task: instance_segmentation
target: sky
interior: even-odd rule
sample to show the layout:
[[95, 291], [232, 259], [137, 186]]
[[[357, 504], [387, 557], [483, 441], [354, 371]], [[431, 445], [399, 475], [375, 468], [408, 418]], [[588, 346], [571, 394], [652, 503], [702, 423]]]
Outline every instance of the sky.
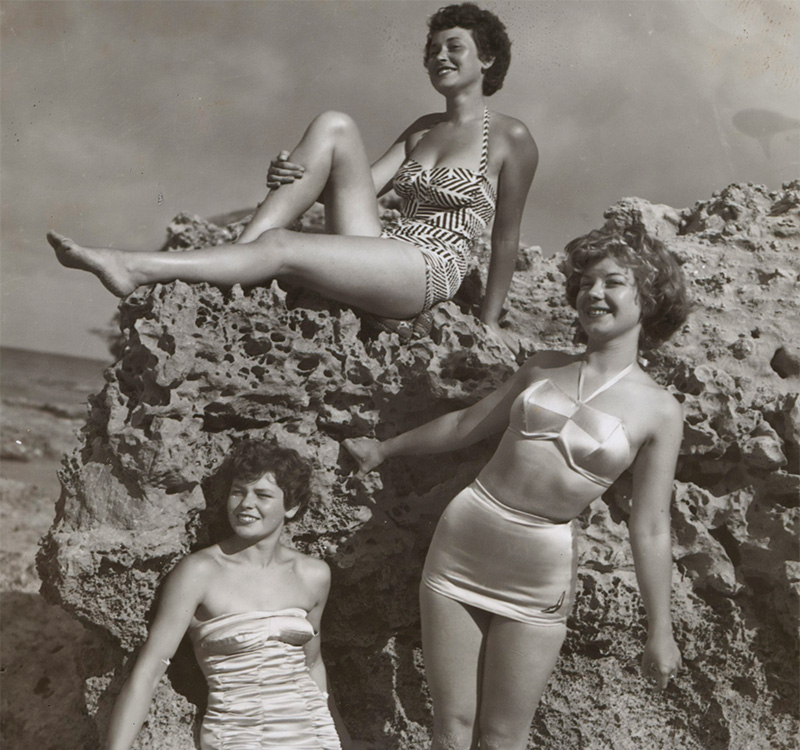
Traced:
[[[161, 246], [170, 218], [182, 211], [206, 217], [254, 206], [263, 198], [268, 161], [283, 148], [291, 149], [312, 117], [327, 108], [347, 112], [357, 120], [370, 156], [376, 159], [407, 125], [425, 112], [442, 111], [442, 99], [430, 86], [422, 62], [427, 18], [444, 2], [423, 0], [19, 0], [0, 0], [0, 344], [93, 358], [107, 358], [106, 345], [93, 330], [107, 328], [118, 303], [91, 274], [60, 267], [44, 237], [51, 228], [83, 244], [145, 250]], [[499, 0], [479, 3], [503, 19], [512, 40], [512, 64], [503, 89], [489, 99], [489, 107], [525, 121], [539, 146], [540, 161], [523, 218], [522, 243], [558, 253], [570, 239], [603, 224], [603, 212], [620, 198], [634, 196], [684, 209], [735, 182], [759, 183], [775, 189], [800, 175], [800, 6], [788, 0]]]

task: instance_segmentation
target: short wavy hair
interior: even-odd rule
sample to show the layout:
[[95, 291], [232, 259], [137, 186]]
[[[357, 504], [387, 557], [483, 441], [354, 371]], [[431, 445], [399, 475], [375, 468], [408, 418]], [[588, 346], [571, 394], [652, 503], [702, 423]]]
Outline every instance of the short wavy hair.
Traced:
[[683, 273], [674, 255], [658, 240], [650, 237], [641, 228], [632, 227], [625, 229], [608, 229], [594, 230], [583, 236], [572, 240], [565, 248], [567, 257], [562, 266], [566, 277], [566, 297], [571, 307], [576, 308], [582, 275], [586, 269], [609, 256], [621, 265], [631, 269], [636, 283], [638, 300], [641, 307], [641, 328], [640, 345], [643, 349], [653, 349], [668, 339], [685, 323], [691, 308]]
[[284, 506], [286, 510], [298, 508], [295, 518], [299, 517], [309, 504], [313, 495], [311, 486], [312, 468], [311, 462], [304, 458], [296, 451], [264, 440], [246, 439], [234, 446], [226, 460], [226, 467], [229, 491], [234, 481], [255, 482], [267, 473], [272, 474], [278, 487], [284, 492]]
[[485, 71], [482, 88], [484, 96], [490, 96], [502, 87], [511, 59], [511, 42], [507, 34], [505, 25], [491, 12], [480, 8], [473, 3], [455, 4], [440, 8], [428, 21], [429, 29], [425, 47], [424, 62], [427, 67], [430, 56], [430, 52], [433, 35], [444, 30], [459, 27], [470, 31], [476, 44], [479, 57], [483, 62], [493, 59], [492, 65]]

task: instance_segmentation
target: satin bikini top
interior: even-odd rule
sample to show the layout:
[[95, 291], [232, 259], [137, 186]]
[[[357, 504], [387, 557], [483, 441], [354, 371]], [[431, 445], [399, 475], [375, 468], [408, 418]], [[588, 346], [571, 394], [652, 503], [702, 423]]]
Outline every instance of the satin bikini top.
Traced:
[[577, 399], [571, 397], [550, 379], [539, 380], [519, 394], [512, 405], [509, 428], [514, 433], [529, 440], [552, 440], [557, 446], [571, 470], [604, 488], [610, 486], [631, 463], [631, 447], [630, 440], [622, 420], [588, 405], [591, 400], [617, 383], [634, 368], [633, 362], [586, 398], [582, 398], [583, 376], [583, 362], [579, 372]]

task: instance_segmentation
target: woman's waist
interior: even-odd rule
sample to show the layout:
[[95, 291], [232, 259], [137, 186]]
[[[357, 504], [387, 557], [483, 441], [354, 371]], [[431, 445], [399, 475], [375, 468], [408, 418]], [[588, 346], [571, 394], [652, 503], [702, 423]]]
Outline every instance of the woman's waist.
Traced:
[[270, 669], [249, 667], [248, 669], [224, 671], [204, 671], [210, 702], [218, 706], [224, 706], [234, 702], [243, 704], [251, 700], [260, 700], [266, 697], [275, 697], [294, 690], [298, 686], [312, 679], [306, 665], [284, 664], [274, 664]]
[[429, 217], [408, 217], [402, 216], [388, 223], [383, 230], [384, 235], [424, 240], [428, 242], [439, 243], [443, 246], [466, 254], [477, 237], [466, 230], [459, 230], [445, 225], [443, 221], [437, 221], [437, 214]]
[[487, 492], [511, 508], [543, 517], [557, 523], [566, 522], [580, 515], [590, 503], [602, 494], [603, 488], [574, 471], [568, 466], [555, 445], [542, 441], [533, 442], [527, 441], [522, 444], [500, 445], [492, 458], [480, 472], [478, 480]]

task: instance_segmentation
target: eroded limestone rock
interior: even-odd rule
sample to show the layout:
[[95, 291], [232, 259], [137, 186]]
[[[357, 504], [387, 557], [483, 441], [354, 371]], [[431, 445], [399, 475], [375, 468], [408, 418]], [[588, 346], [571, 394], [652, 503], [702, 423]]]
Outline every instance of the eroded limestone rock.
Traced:
[[[274, 436], [315, 463], [318, 502], [288, 530], [287, 541], [330, 562], [334, 573], [332, 596], [325, 618], [325, 654], [340, 706], [355, 736], [371, 737], [379, 748], [427, 748], [431, 719], [420, 650], [416, 589], [425, 552], [439, 515], [450, 498], [474, 477], [493, 449], [492, 440], [451, 455], [394, 460], [363, 481], [354, 478], [341, 439], [372, 432], [387, 436], [479, 399], [503, 381], [518, 364], [473, 316], [485, 278], [485, 245], [458, 298], [437, 308], [431, 337], [405, 344], [371, 324], [368, 317], [304, 291], [271, 286], [244, 290], [175, 283], [137, 291], [121, 304], [122, 356], [106, 373], [106, 388], [93, 398], [80, 449], [65, 458], [56, 518], [38, 559], [46, 597], [109, 636], [107, 651], [83, 663], [87, 702], [103, 734], [108, 708], [146, 629], [159, 583], [179, 558], [219, 534], [219, 488], [213, 476], [233, 440], [244, 435]], [[797, 731], [798, 501], [800, 462], [797, 395], [800, 379], [792, 354], [798, 328], [800, 184], [777, 191], [737, 184], [685, 211], [628, 198], [606, 211], [606, 221], [617, 226], [639, 225], [668, 243], [682, 261], [697, 306], [692, 319], [662, 351], [646, 354], [648, 368], [682, 403], [687, 418], [673, 510], [675, 553], [674, 620], [687, 668], [662, 697], [656, 697], [637, 673], [646, 630], [625, 527], [630, 504], [630, 479], [625, 476], [581, 518], [579, 595], [561, 660], [534, 723], [531, 738], [537, 748], [675, 747], [705, 748], [789, 747]], [[558, 260], [525, 248], [513, 282], [505, 324], [521, 337], [524, 355], [541, 348], [573, 348], [574, 315], [564, 302]], [[202, 707], [204, 688], [189, 651], [181, 651], [162, 684], [138, 748], [192, 748], [192, 725]], [[176, 250], [232, 240], [241, 222], [222, 227], [181, 215], [170, 228], [167, 249]], [[311, 215], [304, 229], [319, 229], [319, 217]]]

